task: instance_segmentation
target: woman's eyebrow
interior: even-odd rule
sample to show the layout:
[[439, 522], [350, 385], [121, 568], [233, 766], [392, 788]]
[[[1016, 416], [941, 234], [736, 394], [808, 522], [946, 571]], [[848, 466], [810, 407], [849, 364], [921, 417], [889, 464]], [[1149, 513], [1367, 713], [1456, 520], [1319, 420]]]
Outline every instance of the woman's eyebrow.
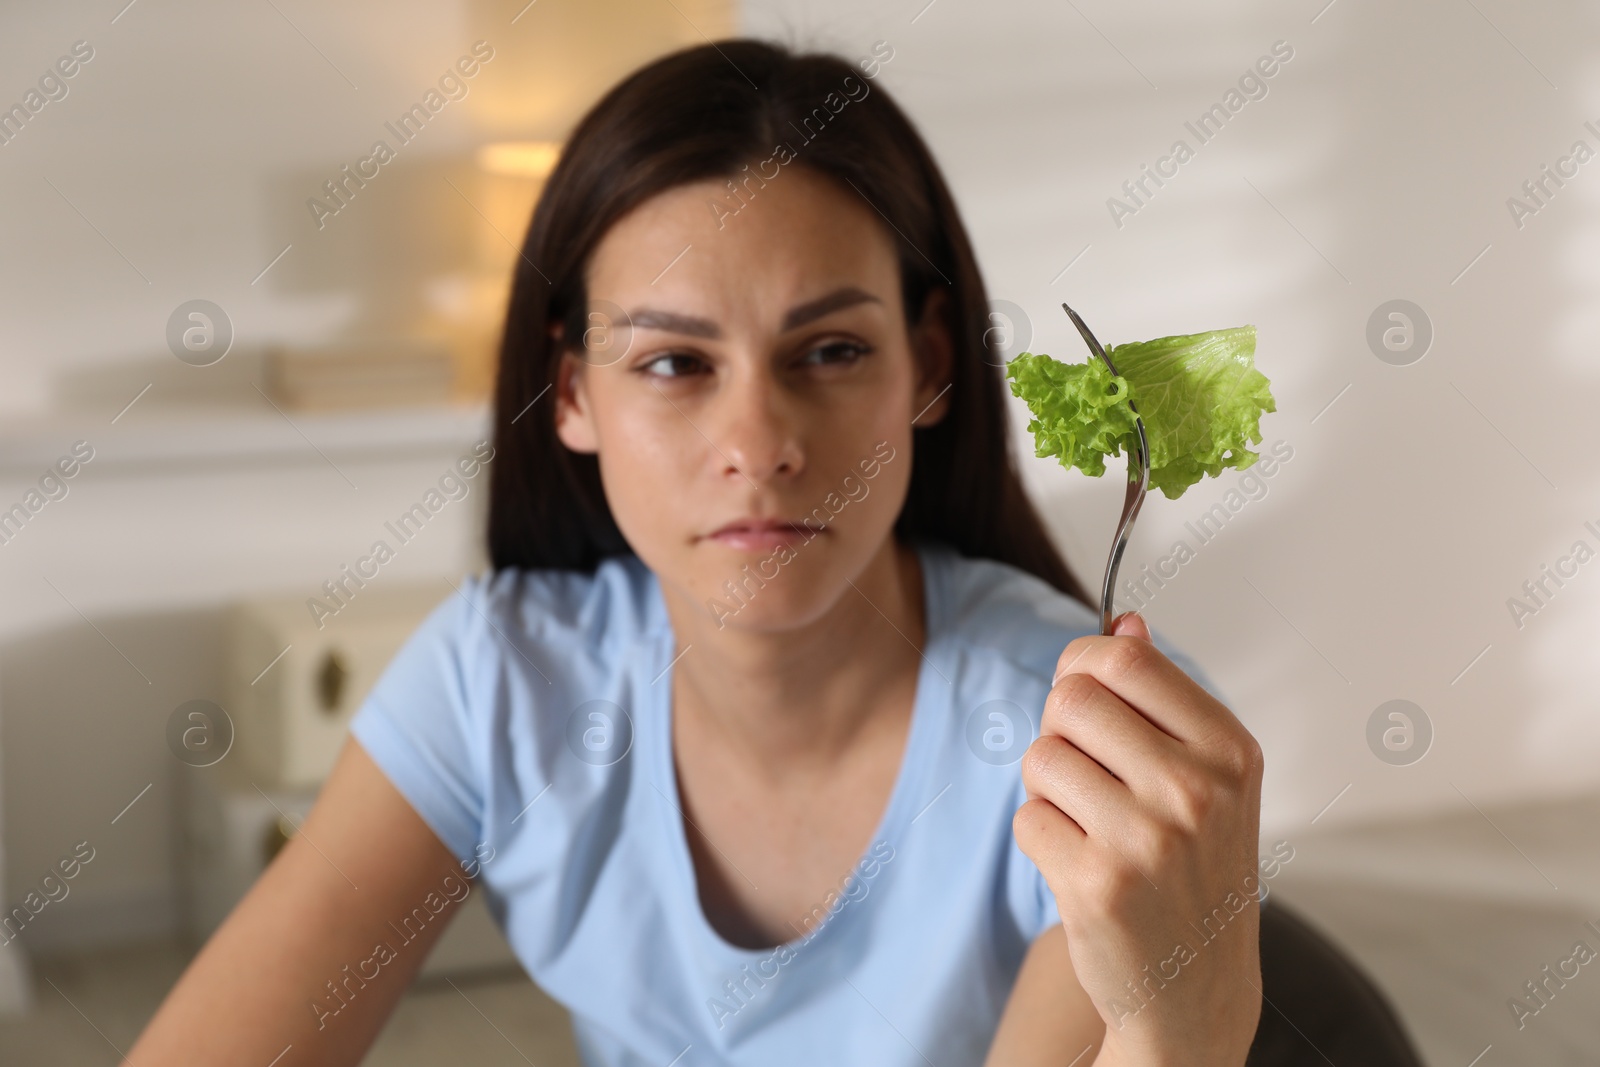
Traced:
[[[879, 298], [855, 286], [845, 286], [816, 299], [793, 307], [785, 315], [780, 329], [785, 331], [797, 328], [842, 308], [865, 302], [882, 302]], [[711, 339], [718, 339], [722, 336], [719, 325], [708, 319], [653, 308], [640, 308], [628, 314], [633, 327], [651, 328]]]
[[837, 310], [865, 302], [882, 302], [879, 298], [855, 286], [845, 286], [809, 302], [791, 308], [784, 318], [781, 329], [786, 330], [794, 329]]

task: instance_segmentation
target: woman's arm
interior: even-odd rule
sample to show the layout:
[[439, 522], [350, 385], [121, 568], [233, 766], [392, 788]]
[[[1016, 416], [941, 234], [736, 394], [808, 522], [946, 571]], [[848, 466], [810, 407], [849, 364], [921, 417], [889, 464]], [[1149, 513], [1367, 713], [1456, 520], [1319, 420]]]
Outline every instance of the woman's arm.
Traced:
[[348, 741], [308, 818], [186, 970], [127, 1057], [140, 1066], [274, 1063], [292, 1045], [278, 1066], [358, 1064], [470, 886], [456, 860], [358, 744]]
[[1028, 950], [983, 1067], [1085, 1067], [1093, 1062], [1107, 1028], [1075, 976], [1063, 927], [1059, 923], [1038, 936]]

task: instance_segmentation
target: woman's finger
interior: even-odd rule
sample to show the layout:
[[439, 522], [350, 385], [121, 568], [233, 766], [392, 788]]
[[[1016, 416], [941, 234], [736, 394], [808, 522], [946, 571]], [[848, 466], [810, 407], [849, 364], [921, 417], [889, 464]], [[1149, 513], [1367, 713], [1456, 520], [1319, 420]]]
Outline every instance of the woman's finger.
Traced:
[[1068, 643], [1057, 663], [1056, 682], [1073, 672], [1089, 674], [1160, 729], [1180, 741], [1207, 749], [1232, 747], [1250, 735], [1230, 710], [1195, 682], [1152, 643], [1140, 637], [1088, 635]]
[[1191, 758], [1180, 741], [1158, 728], [1090, 674], [1073, 672], [1062, 677], [1046, 698], [1040, 729], [1041, 734], [1059, 734], [1127, 785], [1138, 798], [1150, 801], [1165, 795], [1161, 784], [1177, 772], [1177, 764]]
[[1079, 869], [1083, 850], [1088, 847], [1088, 838], [1082, 828], [1052, 803], [1042, 797], [1033, 797], [1018, 808], [1013, 817], [1013, 833], [1019, 847], [1040, 870], [1055, 895], [1062, 897], [1066, 887], [1061, 881], [1060, 873]]
[[1028, 797], [1046, 799], [1075, 823], [1091, 838], [1114, 841], [1118, 847], [1126, 847], [1124, 836], [1142, 818], [1138, 802], [1126, 785], [1113, 776], [1102, 766], [1059, 735], [1043, 734], [1029, 746], [1022, 760], [1022, 778]]

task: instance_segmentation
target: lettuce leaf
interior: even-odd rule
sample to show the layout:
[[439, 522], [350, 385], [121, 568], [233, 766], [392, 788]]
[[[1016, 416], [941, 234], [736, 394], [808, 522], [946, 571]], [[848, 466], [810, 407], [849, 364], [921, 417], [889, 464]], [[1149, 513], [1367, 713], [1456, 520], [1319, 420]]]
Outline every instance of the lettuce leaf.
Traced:
[[[1006, 365], [1012, 393], [1026, 401], [1033, 416], [1028, 425], [1040, 457], [1056, 456], [1063, 465], [1097, 477], [1104, 474], [1106, 455], [1134, 455], [1138, 441], [1131, 401], [1144, 421], [1150, 448], [1150, 484], [1172, 500], [1206, 475], [1217, 476], [1226, 468], [1246, 469], [1260, 457], [1247, 446], [1261, 443], [1260, 415], [1277, 410], [1266, 378], [1254, 365], [1255, 327], [1242, 327], [1112, 346], [1106, 352], [1121, 373], [1114, 375], [1092, 353], [1083, 364], [1064, 364], [1046, 355], [1023, 352]], [[1131, 468], [1130, 480], [1137, 479], [1137, 467]]]

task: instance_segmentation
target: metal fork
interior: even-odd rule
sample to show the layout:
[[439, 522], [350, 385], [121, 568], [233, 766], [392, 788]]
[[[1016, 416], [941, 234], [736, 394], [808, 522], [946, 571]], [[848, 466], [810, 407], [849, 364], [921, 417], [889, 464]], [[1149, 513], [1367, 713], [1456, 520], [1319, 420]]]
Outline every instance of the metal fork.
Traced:
[[[1149, 449], [1144, 423], [1130, 400], [1130, 408], [1135, 414], [1139, 442], [1137, 453], [1140, 474], [1136, 482], [1130, 477], [1127, 484], [1123, 508], [1103, 579], [1101, 598], [1101, 633], [1106, 636], [1112, 633], [1115, 580], [1130, 533], [1147, 491], [1149, 479]], [[1103, 347], [1077, 313], [1064, 302], [1062, 306], [1091, 350], [1115, 376], [1118, 372]], [[1129, 456], [1130, 473], [1134, 457]]]

